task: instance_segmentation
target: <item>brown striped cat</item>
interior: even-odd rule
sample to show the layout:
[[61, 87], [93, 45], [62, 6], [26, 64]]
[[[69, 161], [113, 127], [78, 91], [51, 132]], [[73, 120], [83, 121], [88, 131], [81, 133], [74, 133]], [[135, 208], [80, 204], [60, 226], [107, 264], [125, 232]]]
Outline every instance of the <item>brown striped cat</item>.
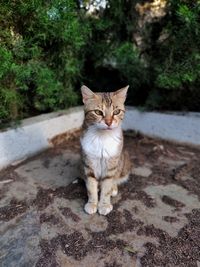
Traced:
[[[98, 209], [99, 214], [106, 215], [112, 211], [113, 207], [111, 203], [111, 196], [116, 196], [118, 192], [118, 188], [117, 185], [127, 180], [129, 175], [130, 167], [130, 162], [128, 154], [123, 148], [123, 135], [121, 125], [125, 111], [124, 103], [126, 98], [127, 91], [129, 86], [126, 87], [111, 93], [95, 93], [85, 86], [82, 86], [81, 89], [84, 106], [85, 117], [83, 125], [83, 132], [81, 139], [82, 158], [86, 185], [88, 197], [88, 201], [84, 208], [87, 213], [90, 214], [96, 213]], [[100, 190], [100, 198], [98, 201], [98, 190]]]

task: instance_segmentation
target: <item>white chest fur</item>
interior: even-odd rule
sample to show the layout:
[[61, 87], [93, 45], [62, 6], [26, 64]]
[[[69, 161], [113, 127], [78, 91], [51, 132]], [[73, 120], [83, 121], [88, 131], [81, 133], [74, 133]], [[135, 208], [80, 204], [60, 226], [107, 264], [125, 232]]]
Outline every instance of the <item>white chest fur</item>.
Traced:
[[119, 148], [121, 144], [121, 130], [120, 128], [116, 128], [112, 130], [99, 130], [94, 127], [90, 127], [85, 134], [81, 140], [81, 144], [83, 149], [86, 154], [92, 157], [101, 158], [108, 158], [116, 156], [119, 152]]
[[84, 135], [82, 139], [81, 140], [81, 145], [83, 150], [92, 163], [97, 178], [102, 177], [106, 174], [107, 165], [106, 162], [109, 158], [116, 156], [122, 151], [120, 151], [121, 145], [121, 131], [120, 127], [110, 130], [99, 130], [95, 128], [97, 127], [90, 127]]

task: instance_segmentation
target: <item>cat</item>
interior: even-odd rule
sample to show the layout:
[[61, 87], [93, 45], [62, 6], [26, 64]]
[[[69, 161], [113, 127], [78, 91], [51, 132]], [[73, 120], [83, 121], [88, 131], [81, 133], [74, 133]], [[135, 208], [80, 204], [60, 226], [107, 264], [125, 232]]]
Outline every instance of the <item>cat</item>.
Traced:
[[[92, 91], [84, 85], [81, 88], [82, 98], [84, 105], [84, 110], [85, 116], [83, 124], [83, 131], [80, 140], [85, 183], [87, 188], [88, 200], [84, 208], [86, 213], [93, 214], [97, 212], [102, 215], [106, 215], [112, 211], [113, 207], [111, 203], [111, 196], [116, 196], [118, 192], [118, 184], [127, 181], [129, 174], [131, 165], [128, 153], [123, 148], [123, 134], [121, 126], [125, 111], [124, 103], [126, 99], [127, 92], [129, 85], [123, 88], [114, 92], [106, 93], [96, 93]], [[100, 199], [98, 202], [98, 190], [100, 190]]]

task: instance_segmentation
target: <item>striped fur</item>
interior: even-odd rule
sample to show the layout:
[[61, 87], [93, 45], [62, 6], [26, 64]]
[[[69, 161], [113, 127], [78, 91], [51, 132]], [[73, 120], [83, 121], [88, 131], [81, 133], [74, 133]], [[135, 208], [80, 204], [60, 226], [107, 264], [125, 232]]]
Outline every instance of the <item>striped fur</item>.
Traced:
[[[107, 93], [95, 93], [85, 86], [82, 86], [81, 90], [84, 104], [85, 106], [85, 117], [83, 125], [83, 133], [81, 137], [82, 159], [85, 178], [88, 195], [88, 202], [85, 206], [85, 211], [90, 214], [94, 213], [98, 211], [100, 214], [105, 215], [109, 213], [113, 208], [110, 200], [111, 196], [116, 195], [118, 190], [117, 187], [118, 184], [125, 181], [128, 177], [130, 169], [130, 162], [128, 154], [123, 150], [123, 135], [121, 127], [121, 123], [123, 119], [125, 111], [124, 102], [125, 102], [128, 86], [115, 92]], [[100, 198], [98, 201], [98, 190], [100, 190]]]

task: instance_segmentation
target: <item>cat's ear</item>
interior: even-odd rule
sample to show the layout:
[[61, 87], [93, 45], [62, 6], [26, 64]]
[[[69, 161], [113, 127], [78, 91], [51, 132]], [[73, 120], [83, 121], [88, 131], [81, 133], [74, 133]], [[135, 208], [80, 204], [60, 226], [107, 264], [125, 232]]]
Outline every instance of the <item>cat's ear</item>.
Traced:
[[95, 92], [94, 94], [87, 86], [83, 85], [81, 88], [82, 98], [84, 105], [87, 101], [87, 100], [95, 98], [96, 94], [95, 96]]
[[118, 90], [114, 92], [114, 96], [116, 96], [116, 97], [124, 102], [125, 102], [127, 94], [127, 93], [129, 86], [128, 84], [127, 86]]

